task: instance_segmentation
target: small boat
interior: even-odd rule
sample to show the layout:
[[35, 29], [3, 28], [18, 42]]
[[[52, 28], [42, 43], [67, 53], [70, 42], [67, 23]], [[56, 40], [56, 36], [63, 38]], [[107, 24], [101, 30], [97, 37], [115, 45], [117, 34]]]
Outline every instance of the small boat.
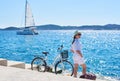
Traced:
[[38, 35], [38, 31], [37, 33], [34, 20], [30, 7], [30, 6], [27, 0], [26, 0], [25, 11], [25, 27], [21, 29], [18, 31], [17, 30], [17, 35]]

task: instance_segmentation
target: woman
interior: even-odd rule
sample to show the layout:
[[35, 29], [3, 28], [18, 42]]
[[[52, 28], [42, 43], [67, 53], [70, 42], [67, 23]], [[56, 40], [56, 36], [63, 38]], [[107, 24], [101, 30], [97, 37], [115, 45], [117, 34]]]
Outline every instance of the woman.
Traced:
[[81, 33], [77, 31], [76, 31], [74, 35], [73, 41], [72, 44], [71, 50], [73, 53], [74, 69], [74, 77], [78, 77], [77, 76], [78, 65], [82, 66], [82, 74], [85, 75], [86, 73], [86, 64], [85, 64], [83, 56], [81, 50], [81, 45], [79, 41], [80, 37], [81, 37]]

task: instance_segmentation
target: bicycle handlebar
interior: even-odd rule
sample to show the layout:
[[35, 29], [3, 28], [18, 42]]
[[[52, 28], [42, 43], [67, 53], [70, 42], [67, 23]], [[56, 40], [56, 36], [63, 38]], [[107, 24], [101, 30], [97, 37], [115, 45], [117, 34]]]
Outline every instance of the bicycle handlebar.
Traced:
[[58, 50], [62, 50], [63, 46], [62, 44], [58, 49]]

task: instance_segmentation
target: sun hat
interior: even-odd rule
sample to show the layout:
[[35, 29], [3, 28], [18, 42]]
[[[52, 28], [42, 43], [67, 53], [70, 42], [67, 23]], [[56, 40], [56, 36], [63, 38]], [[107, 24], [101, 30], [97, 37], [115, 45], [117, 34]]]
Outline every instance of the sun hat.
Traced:
[[81, 36], [81, 31], [80, 33], [77, 29], [74, 33], [74, 36], [80, 34]]

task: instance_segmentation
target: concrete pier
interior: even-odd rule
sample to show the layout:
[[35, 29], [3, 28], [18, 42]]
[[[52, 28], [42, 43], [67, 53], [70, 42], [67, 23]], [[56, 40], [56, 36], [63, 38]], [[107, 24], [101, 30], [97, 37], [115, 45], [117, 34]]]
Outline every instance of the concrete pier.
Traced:
[[[0, 81], [93, 81], [91, 80], [76, 78], [69, 76], [57, 75], [53, 73], [45, 72], [32, 71], [31, 69], [31, 65], [30, 64], [26, 64], [22, 62], [10, 61], [9, 61], [5, 59], [0, 59]], [[97, 79], [96, 81], [104, 81], [106, 80], [101, 80]]]

